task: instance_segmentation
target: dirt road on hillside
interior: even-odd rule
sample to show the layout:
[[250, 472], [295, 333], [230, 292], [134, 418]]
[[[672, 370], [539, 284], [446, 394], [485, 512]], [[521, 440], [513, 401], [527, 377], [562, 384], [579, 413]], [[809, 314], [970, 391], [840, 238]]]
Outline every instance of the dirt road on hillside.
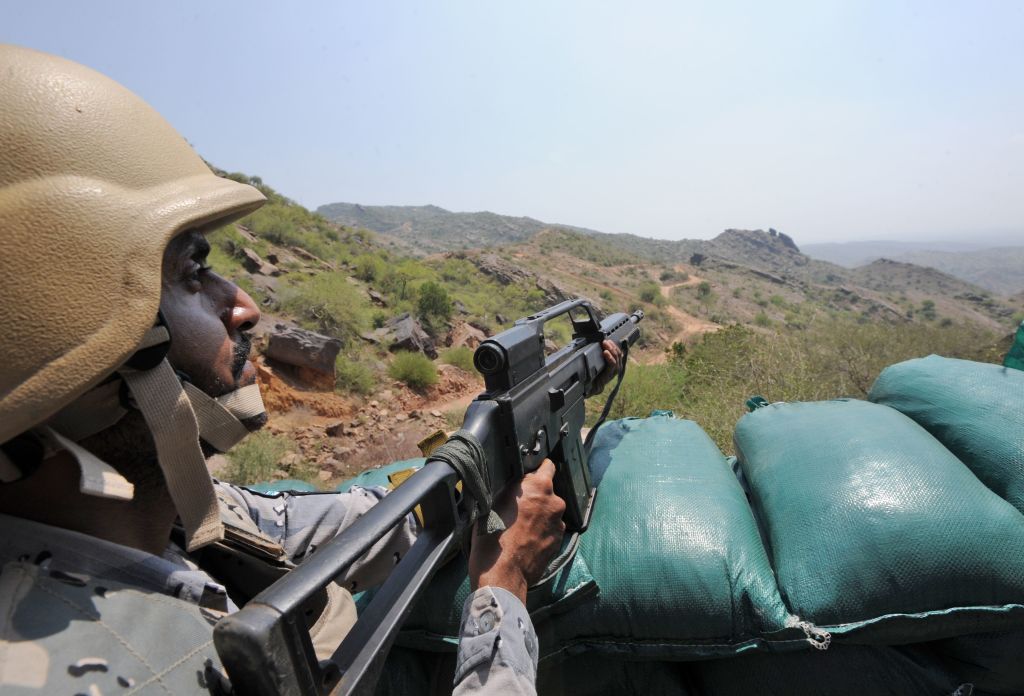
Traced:
[[[675, 341], [690, 346], [696, 339], [705, 334], [719, 330], [721, 326], [713, 322], [700, 318], [688, 313], [669, 303], [664, 306], [663, 310], [676, 322], [680, 329], [668, 342], [669, 348]], [[703, 279], [692, 276], [685, 281], [660, 286], [661, 295], [667, 300], [671, 300], [672, 291], [678, 287], [692, 286], [700, 283]], [[645, 364], [660, 364], [667, 361], [667, 353], [663, 351], [652, 354]]]

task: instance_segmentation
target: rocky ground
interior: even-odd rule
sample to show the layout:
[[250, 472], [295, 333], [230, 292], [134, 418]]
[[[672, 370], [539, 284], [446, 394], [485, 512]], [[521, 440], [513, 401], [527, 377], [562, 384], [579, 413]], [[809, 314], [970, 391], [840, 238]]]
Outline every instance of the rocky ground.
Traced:
[[452, 365], [438, 365], [439, 383], [420, 393], [398, 382], [393, 382], [365, 401], [303, 384], [271, 366], [262, 357], [258, 362], [259, 381], [270, 416], [267, 430], [273, 434], [284, 435], [296, 443], [296, 449], [283, 457], [273, 478], [290, 478], [300, 463], [315, 470], [315, 478], [326, 487], [371, 468], [399, 460], [422, 456], [416, 444], [439, 430], [448, 432], [457, 428], [467, 404], [483, 390], [482, 380]]

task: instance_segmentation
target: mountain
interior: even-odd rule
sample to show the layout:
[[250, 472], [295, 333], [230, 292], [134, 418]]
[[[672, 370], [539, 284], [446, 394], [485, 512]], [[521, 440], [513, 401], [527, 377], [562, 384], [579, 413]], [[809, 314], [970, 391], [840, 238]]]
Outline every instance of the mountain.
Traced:
[[[560, 251], [571, 260], [588, 260], [604, 267], [640, 263], [668, 268], [683, 266], [720, 278], [728, 284], [730, 276], [801, 288], [813, 302], [814, 287], [839, 288], [840, 306], [853, 310], [857, 303], [891, 319], [915, 314], [924, 302], [939, 302], [942, 316], [986, 322], [1003, 322], [1009, 309], [989, 299], [988, 292], [1007, 294], [1015, 289], [1015, 273], [1024, 274], [1024, 263], [1017, 262], [1014, 251], [1000, 267], [996, 259], [979, 256], [975, 268], [955, 263], [958, 257], [975, 258], [963, 251], [972, 245], [953, 242], [932, 243], [874, 242], [808, 246], [803, 251], [791, 237], [774, 229], [762, 230], [727, 229], [711, 240], [657, 240], [630, 234], [609, 234], [568, 225], [553, 225], [528, 217], [510, 217], [489, 212], [457, 213], [435, 206], [365, 206], [347, 203], [324, 205], [317, 212], [338, 224], [376, 231], [383, 243], [405, 254], [420, 256], [437, 253], [502, 247], [527, 260], [536, 253], [542, 262], [534, 268], [541, 278], [558, 276], [554, 261]], [[876, 262], [881, 252], [897, 255], [913, 251], [934, 262], [928, 268], [902, 261], [897, 264]], [[938, 247], [961, 251], [937, 259], [922, 249]], [[759, 312], [732, 302], [738, 315], [750, 320]], [[821, 256], [842, 260], [842, 264], [830, 262]], [[858, 269], [852, 260], [870, 264]], [[951, 303], [941, 298], [961, 297]], [[586, 290], [593, 297], [596, 285]], [[962, 298], [981, 298], [976, 303]], [[822, 297], [832, 297], [830, 288]]]
[[812, 257], [849, 268], [865, 265], [880, 258], [901, 259], [906, 254], [919, 251], [968, 252], [986, 248], [986, 244], [966, 242], [917, 242], [874, 240], [852, 242], [805, 244], [802, 248], [803, 252]]
[[807, 244], [802, 250], [810, 256], [850, 268], [861, 266], [883, 258], [934, 268], [993, 292], [1006, 296], [1024, 290], [1024, 241], [1015, 246], [1008, 245], [993, 247], [987, 244], [968, 242], [915, 242], [874, 241], [837, 244]]
[[496, 246], [521, 242], [550, 227], [566, 227], [577, 231], [592, 232], [584, 229], [546, 223], [527, 217], [512, 217], [489, 212], [452, 212], [434, 205], [418, 206], [367, 206], [341, 202], [320, 206], [316, 212], [337, 224], [372, 230], [390, 240], [407, 252], [418, 255], [463, 249]]
[[923, 250], [909, 251], [896, 257], [898, 260], [935, 268], [973, 283], [993, 292], [1006, 296], [1024, 290], [1024, 246], [1014, 247], [994, 248], [954, 253], [943, 251]]

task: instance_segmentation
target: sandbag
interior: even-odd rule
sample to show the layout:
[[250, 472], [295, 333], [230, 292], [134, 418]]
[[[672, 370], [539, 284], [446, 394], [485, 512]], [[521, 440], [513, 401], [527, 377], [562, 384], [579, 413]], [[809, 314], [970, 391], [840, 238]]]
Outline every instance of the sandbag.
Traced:
[[961, 679], [975, 685], [976, 693], [996, 694], [1008, 696], [1024, 694], [1024, 639], [1024, 629], [958, 636], [927, 644], [932, 653], [938, 656], [945, 668], [954, 673]]
[[968, 468], [914, 421], [887, 406], [851, 400], [809, 403], [779, 403], [760, 408], [742, 418], [735, 431], [736, 450], [759, 518], [765, 529], [780, 588], [791, 613], [831, 633], [834, 640], [864, 643], [907, 643], [1024, 626], [1024, 516], [981, 483]]
[[703, 696], [734, 696], [742, 694], [756, 694], [760, 696], [790, 696], [794, 694], [812, 694], [816, 696], [910, 696], [923, 695], [946, 696], [971, 696], [972, 689], [968, 682], [944, 667], [934, 655], [918, 647], [897, 648], [881, 646], [836, 645], [825, 651], [809, 651], [780, 654], [753, 653], [745, 656], [695, 663], [690, 667], [695, 691]]
[[868, 394], [871, 401], [889, 406], [910, 417], [929, 432], [962, 461], [993, 491], [1024, 513], [1024, 372], [992, 364], [933, 356], [907, 361], [885, 368]]
[[615, 660], [599, 653], [583, 653], [563, 660], [555, 664], [549, 661], [541, 664], [537, 677], [537, 696], [698, 696], [689, 687], [688, 664], [676, 662], [635, 662]]
[[600, 591], [552, 620], [541, 633], [541, 645], [570, 646], [625, 658], [685, 659], [734, 654], [772, 641], [801, 643], [806, 637], [794, 627], [778, 592], [771, 566], [745, 495], [723, 454], [696, 423], [667, 416], [624, 420], [607, 423], [597, 435], [589, 463], [598, 491], [591, 528], [581, 537], [580, 551]]

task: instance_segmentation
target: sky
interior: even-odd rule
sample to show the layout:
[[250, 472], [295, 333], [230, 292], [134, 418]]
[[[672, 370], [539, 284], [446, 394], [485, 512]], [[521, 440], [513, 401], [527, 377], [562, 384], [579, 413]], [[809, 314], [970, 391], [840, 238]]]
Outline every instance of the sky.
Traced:
[[457, 212], [485, 210], [596, 229], [670, 239], [711, 237], [727, 228], [777, 228], [802, 243], [884, 239], [1024, 239], [1024, 2], [984, 0], [747, 2], [445, 1], [192, 2], [8, 1], [0, 19], [0, 41], [52, 52], [88, 65], [120, 81], [152, 104], [210, 161], [223, 168], [252, 174], [309, 208], [338, 201], [377, 205], [438, 205]]

